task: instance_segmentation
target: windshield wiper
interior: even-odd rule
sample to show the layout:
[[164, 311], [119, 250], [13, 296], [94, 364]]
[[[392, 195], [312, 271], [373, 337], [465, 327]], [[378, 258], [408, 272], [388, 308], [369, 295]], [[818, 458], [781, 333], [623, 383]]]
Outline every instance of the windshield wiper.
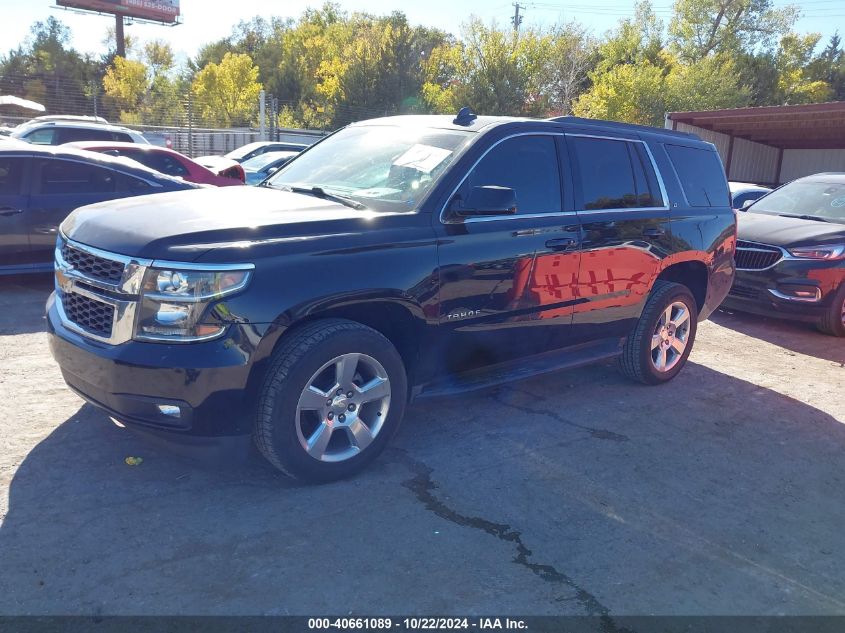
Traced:
[[349, 197], [327, 192], [326, 190], [319, 186], [314, 186], [310, 187], [286, 185], [278, 186], [268, 185], [274, 188], [285, 191], [310, 195], [342, 204], [348, 207], [358, 210], [364, 210], [368, 209], [365, 205]]
[[797, 219], [812, 220], [822, 222], [830, 222], [830, 220], [819, 216], [807, 215], [783, 214], [777, 214], [782, 217], [799, 218]]

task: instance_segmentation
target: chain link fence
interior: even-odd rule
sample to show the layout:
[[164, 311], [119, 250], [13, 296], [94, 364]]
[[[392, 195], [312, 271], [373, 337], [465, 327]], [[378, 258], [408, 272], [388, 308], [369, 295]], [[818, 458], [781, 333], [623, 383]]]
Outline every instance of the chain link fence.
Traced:
[[148, 93], [130, 106], [104, 94], [97, 82], [86, 84], [56, 75], [32, 77], [26, 76], [5, 75], [0, 78], [0, 95], [14, 95], [45, 105], [45, 112], [26, 111], [16, 106], [0, 105], [0, 126], [13, 127], [40, 115], [65, 115], [102, 117], [110, 123], [123, 126], [141, 132], [152, 143], [169, 147], [191, 157], [223, 154], [248, 143], [263, 140], [274, 140], [311, 144], [329, 131], [283, 128], [278, 125], [280, 111], [286, 104], [273, 97], [264, 95], [238, 112], [238, 118], [250, 124], [239, 126], [209, 126], [206, 121], [216, 119], [216, 104], [201, 101], [190, 91], [161, 94]]

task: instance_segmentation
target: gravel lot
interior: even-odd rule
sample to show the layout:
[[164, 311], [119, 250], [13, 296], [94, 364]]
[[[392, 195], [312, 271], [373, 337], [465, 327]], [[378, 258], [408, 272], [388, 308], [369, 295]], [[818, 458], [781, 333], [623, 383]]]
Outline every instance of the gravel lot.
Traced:
[[[845, 342], [819, 334], [807, 326], [721, 313], [702, 325], [691, 363], [675, 382], [655, 389], [627, 383], [608, 365], [560, 373], [479, 394], [413, 405], [394, 445], [367, 473], [353, 480], [314, 488], [293, 484], [258, 461], [232, 469], [199, 468], [150, 447], [67, 390], [48, 352], [42, 311], [51, 283], [45, 279], [0, 280], [0, 487], [0, 614], [521, 614], [845, 614], [845, 398]], [[126, 466], [126, 456], [144, 457], [141, 466]]]

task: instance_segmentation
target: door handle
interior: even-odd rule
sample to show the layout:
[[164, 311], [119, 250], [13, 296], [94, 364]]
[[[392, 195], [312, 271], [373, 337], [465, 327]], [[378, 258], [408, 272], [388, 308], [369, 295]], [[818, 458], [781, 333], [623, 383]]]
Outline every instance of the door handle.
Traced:
[[546, 247], [555, 251], [564, 251], [572, 249], [576, 246], [577, 242], [574, 238], [557, 238], [548, 240], [545, 243]]
[[10, 207], [0, 207], [0, 216], [7, 217], [23, 213], [23, 209], [18, 209]]
[[642, 232], [643, 236], [648, 237], [660, 237], [665, 235], [665, 230], [660, 227], [651, 227], [649, 228], [645, 228]]

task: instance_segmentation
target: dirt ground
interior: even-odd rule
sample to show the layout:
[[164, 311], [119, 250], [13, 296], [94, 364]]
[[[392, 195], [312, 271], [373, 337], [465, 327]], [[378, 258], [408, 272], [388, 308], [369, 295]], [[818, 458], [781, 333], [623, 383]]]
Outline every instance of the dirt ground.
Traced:
[[[48, 352], [43, 316], [50, 280], [0, 280], [0, 614], [602, 614], [845, 614], [845, 342], [818, 333], [808, 326], [720, 312], [701, 326], [690, 364], [673, 384], [649, 388], [628, 383], [609, 364], [555, 374], [478, 394], [412, 405], [394, 446], [366, 473], [350, 481], [317, 487], [294, 485], [258, 460], [231, 470], [199, 468], [147, 445], [67, 390]], [[126, 456], [143, 457], [141, 466], [126, 466]]]

